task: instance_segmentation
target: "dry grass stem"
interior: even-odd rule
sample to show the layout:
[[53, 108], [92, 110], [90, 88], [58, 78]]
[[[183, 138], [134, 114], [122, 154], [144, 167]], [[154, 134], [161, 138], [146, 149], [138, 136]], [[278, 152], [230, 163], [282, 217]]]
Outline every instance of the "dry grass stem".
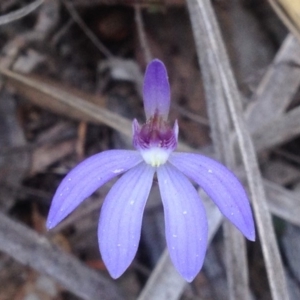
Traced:
[[[181, 277], [175, 269], [169, 257], [168, 251], [169, 250], [165, 249], [159, 260], [146, 285], [141, 293], [138, 298], [138, 300], [174, 300], [179, 299], [184, 289], [187, 284], [185, 280]], [[208, 243], [209, 245], [215, 234], [222, 222], [222, 216], [220, 212], [216, 206], [212, 205], [211, 201], [204, 194], [202, 198], [206, 207], [207, 217], [209, 221]]]
[[[206, 94], [208, 112], [212, 139], [217, 159], [229, 167], [234, 170], [236, 165], [233, 148], [233, 144], [230, 138], [232, 134], [230, 115], [226, 105], [226, 101], [215, 60], [211, 59], [211, 55], [210, 44], [207, 33], [203, 30], [203, 26], [199, 26], [197, 15], [192, 13], [194, 8], [189, 1], [188, 5], [195, 37], [199, 63], [201, 68], [203, 81]], [[245, 242], [241, 234], [229, 223], [225, 221], [224, 226], [226, 268], [229, 290], [229, 299], [249, 299], [249, 292], [248, 273]], [[195, 30], [200, 30], [196, 34]]]
[[147, 43], [147, 39], [143, 21], [142, 16], [141, 8], [139, 4], [136, 4], [135, 7], [135, 24], [136, 22], [137, 31], [141, 47], [145, 57], [145, 60], [148, 64], [152, 59], [152, 57], [148, 42]]
[[110, 300], [119, 300], [124, 299], [117, 293], [118, 289], [113, 283], [94, 271], [90, 269], [77, 259], [63, 251], [51, 243], [44, 237], [39, 235], [34, 231], [12, 220], [0, 212], [0, 250], [6, 253], [21, 263], [31, 267], [40, 272], [48, 275], [55, 279], [61, 284], [74, 294], [86, 300], [93, 300], [97, 299]]
[[275, 237], [274, 231], [269, 210], [268, 210], [266, 198], [253, 145], [242, 117], [242, 112], [240, 98], [226, 52], [212, 7], [210, 1], [206, 0], [196, 1], [188, 0], [191, 18], [198, 21], [193, 29], [197, 47], [200, 43], [196, 41], [203, 37], [198, 33], [205, 32], [209, 43], [206, 47], [210, 47], [210, 59], [214, 60], [216, 65], [224, 93], [231, 116], [245, 167], [251, 194], [252, 202], [258, 227], [258, 231], [262, 245], [263, 253], [266, 264], [269, 281], [273, 300], [288, 299], [288, 295], [283, 267]]
[[286, 109], [292, 99], [298, 88], [300, 83], [300, 43], [293, 35], [289, 34], [282, 45], [273, 62], [268, 69], [251, 99], [251, 103], [248, 107], [245, 115], [249, 130], [252, 132], [259, 131], [270, 122], [278, 119]]
[[78, 13], [72, 3], [67, 0], [63, 0], [63, 2], [65, 6], [69, 12], [75, 23], [77, 23], [86, 35], [101, 53], [107, 58], [112, 58], [113, 56], [112, 54], [107, 48], [88, 27]]
[[2, 16], [0, 16], [0, 26], [15, 21], [24, 17], [32, 12], [38, 8], [44, 1], [45, 0], [37, 0], [29, 4], [24, 7], [12, 12]]

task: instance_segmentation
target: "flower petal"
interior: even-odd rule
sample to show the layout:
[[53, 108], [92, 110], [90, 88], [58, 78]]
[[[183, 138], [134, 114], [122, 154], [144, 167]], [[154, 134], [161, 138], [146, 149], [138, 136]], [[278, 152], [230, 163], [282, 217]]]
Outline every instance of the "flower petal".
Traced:
[[201, 155], [186, 153], [172, 153], [169, 158], [169, 162], [171, 163], [186, 175], [200, 185], [207, 194], [213, 200], [225, 217], [227, 217], [249, 240], [254, 241], [255, 239], [255, 228], [251, 209], [247, 195], [243, 187], [235, 175], [224, 166], [216, 161]]
[[144, 208], [152, 185], [155, 169], [145, 163], [141, 163], [127, 172], [115, 183], [106, 197], [102, 207], [98, 231], [98, 236], [101, 255], [104, 262], [110, 274], [113, 278], [117, 278], [123, 274], [133, 260], [137, 250], [140, 238], [142, 219]]
[[206, 251], [208, 230], [205, 210], [196, 190], [185, 176], [169, 163], [158, 168], [157, 173], [160, 191], [164, 208], [167, 243], [171, 259], [179, 273], [190, 283], [198, 273], [202, 267]]
[[55, 226], [70, 213], [84, 200], [92, 194], [97, 189], [111, 179], [133, 167], [142, 161], [142, 157], [137, 151], [123, 150], [108, 150], [92, 156], [82, 162], [69, 172], [60, 184], [53, 198], [46, 225], [49, 230]]
[[165, 67], [163, 63], [159, 60], [155, 58], [148, 66], [146, 70], [144, 81], [143, 93], [144, 99], [144, 107], [146, 115], [147, 120], [155, 114], [156, 112], [163, 117], [164, 120], [167, 120], [168, 115], [170, 106], [170, 89], [169, 85], [167, 72]]

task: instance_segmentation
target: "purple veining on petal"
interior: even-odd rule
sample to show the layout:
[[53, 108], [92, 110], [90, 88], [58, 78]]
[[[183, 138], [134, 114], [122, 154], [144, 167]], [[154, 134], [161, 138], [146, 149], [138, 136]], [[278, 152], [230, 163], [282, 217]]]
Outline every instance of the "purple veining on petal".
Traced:
[[208, 234], [207, 222], [205, 210], [197, 192], [188, 179], [171, 164], [167, 163], [157, 169], [158, 182], [164, 208], [166, 231], [166, 237], [171, 259], [179, 273], [190, 283], [198, 273], [202, 267], [206, 251]]
[[55, 226], [70, 213], [84, 200], [92, 194], [97, 189], [111, 179], [135, 166], [142, 161], [142, 157], [137, 151], [123, 150], [108, 150], [92, 156], [82, 162], [67, 174], [59, 186], [53, 198], [46, 225], [49, 230]]
[[138, 150], [143, 150], [148, 149], [152, 147], [156, 147], [163, 148], [167, 150], [171, 151], [175, 150], [177, 146], [178, 132], [178, 124], [176, 120], [173, 128], [165, 121], [160, 117], [160, 116], [156, 115], [150, 118], [145, 124], [139, 125], [138, 121], [135, 119], [132, 126], [133, 130], [133, 146]]
[[170, 89], [169, 85], [167, 72], [165, 66], [160, 60], [156, 59], [149, 63], [146, 70], [143, 89], [144, 107], [147, 120], [154, 116], [156, 113], [161, 116], [162, 116], [164, 120], [167, 120], [170, 106]]
[[255, 228], [251, 209], [247, 195], [243, 187], [235, 175], [224, 166], [216, 161], [201, 155], [186, 153], [172, 153], [169, 158], [169, 162], [171, 163], [188, 177], [201, 186], [208, 195], [215, 203], [223, 214], [227, 218], [244, 234], [247, 239], [254, 241], [255, 239]]
[[128, 267], [132, 261], [136, 253], [139, 244], [142, 218], [145, 205], [147, 199], [151, 188], [155, 169], [144, 163], [141, 163], [124, 174], [114, 185], [106, 197], [102, 207], [98, 231], [98, 235], [100, 250], [104, 262], [110, 274], [114, 278], [119, 278]]

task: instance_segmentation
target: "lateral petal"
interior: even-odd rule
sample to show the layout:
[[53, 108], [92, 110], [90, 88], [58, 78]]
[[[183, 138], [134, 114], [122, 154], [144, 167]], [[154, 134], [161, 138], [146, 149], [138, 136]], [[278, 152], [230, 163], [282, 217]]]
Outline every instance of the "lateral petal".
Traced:
[[193, 280], [202, 267], [206, 251], [208, 230], [205, 210], [196, 190], [185, 176], [169, 163], [158, 168], [157, 172], [159, 187], [164, 207], [166, 234], [166, 238], [171, 260], [180, 274], [189, 282]]
[[143, 90], [144, 106], [146, 116], [147, 120], [154, 116], [156, 112], [163, 117], [166, 122], [168, 116], [170, 105], [170, 90], [167, 71], [163, 63], [159, 59], [154, 59], [148, 65], [145, 73]]
[[202, 187], [209, 197], [213, 200], [225, 217], [229, 219], [244, 235], [248, 240], [255, 241], [255, 228], [250, 204], [244, 188], [235, 175], [224, 166], [215, 160], [209, 158], [198, 154], [184, 153], [172, 153], [169, 158], [169, 162], [171, 163], [188, 177], [193, 180]]
[[60, 184], [53, 198], [46, 225], [49, 230], [54, 227], [69, 214], [84, 200], [92, 194], [97, 189], [111, 179], [120, 174], [135, 166], [142, 161], [142, 157], [137, 151], [123, 150], [108, 150], [92, 156], [82, 162], [69, 172]]
[[110, 274], [113, 278], [117, 278], [123, 274], [133, 260], [137, 250], [140, 238], [142, 219], [144, 208], [152, 185], [155, 169], [143, 162], [138, 165], [127, 172], [115, 183], [106, 197], [101, 210], [98, 232], [99, 245], [102, 258]]

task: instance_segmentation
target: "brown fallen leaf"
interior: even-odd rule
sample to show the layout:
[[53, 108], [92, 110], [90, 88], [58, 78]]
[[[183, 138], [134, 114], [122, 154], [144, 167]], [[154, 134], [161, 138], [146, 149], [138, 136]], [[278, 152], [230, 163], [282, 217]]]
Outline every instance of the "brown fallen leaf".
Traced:
[[102, 260], [96, 259], [94, 260], [87, 260], [86, 263], [88, 266], [94, 269], [102, 270], [106, 270], [106, 266], [104, 264]]

